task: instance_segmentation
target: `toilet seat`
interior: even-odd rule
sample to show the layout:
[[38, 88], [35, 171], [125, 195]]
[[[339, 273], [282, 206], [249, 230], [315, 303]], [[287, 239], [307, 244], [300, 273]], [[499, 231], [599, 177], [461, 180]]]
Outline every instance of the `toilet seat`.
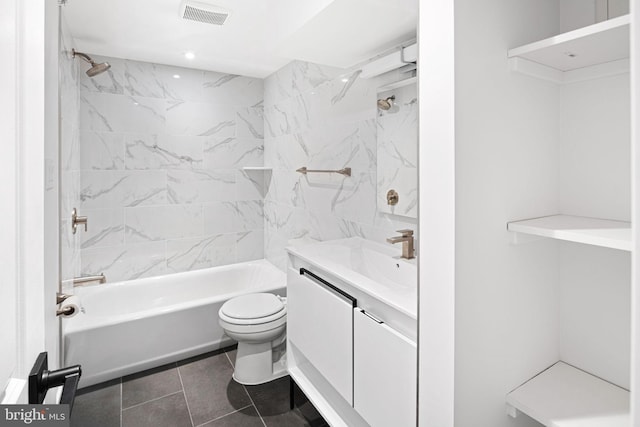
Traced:
[[[233, 298], [223, 304], [219, 312], [220, 320], [232, 325], [245, 326], [265, 324], [273, 322], [280, 324], [286, 322], [286, 307], [282, 301], [275, 295], [267, 293], [254, 293]], [[277, 321], [282, 319], [282, 322]], [[277, 327], [277, 324], [272, 327]]]

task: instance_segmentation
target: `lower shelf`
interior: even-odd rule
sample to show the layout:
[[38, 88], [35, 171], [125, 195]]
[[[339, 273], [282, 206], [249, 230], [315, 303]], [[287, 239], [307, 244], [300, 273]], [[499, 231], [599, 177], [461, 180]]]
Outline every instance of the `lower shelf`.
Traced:
[[[562, 362], [559, 362], [531, 379], [507, 395], [507, 404], [548, 427], [630, 427], [629, 400], [630, 396], [628, 391]], [[515, 416], [515, 410], [511, 414]]]

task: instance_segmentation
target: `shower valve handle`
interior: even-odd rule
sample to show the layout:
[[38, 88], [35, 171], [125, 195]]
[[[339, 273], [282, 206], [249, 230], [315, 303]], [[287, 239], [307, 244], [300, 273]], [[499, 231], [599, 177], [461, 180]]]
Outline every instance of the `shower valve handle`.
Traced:
[[84, 225], [84, 231], [86, 232], [88, 229], [87, 223], [89, 219], [85, 216], [79, 216], [78, 217], [76, 208], [73, 208], [72, 215], [72, 230], [73, 234], [75, 234], [77, 230], [78, 225]]

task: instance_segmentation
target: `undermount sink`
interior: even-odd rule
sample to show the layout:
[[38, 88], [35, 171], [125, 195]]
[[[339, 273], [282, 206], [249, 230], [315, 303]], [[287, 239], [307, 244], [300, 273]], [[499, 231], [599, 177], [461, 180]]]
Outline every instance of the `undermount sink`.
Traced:
[[287, 248], [288, 252], [333, 275], [359, 290], [387, 305], [415, 319], [417, 311], [417, 268], [415, 260], [408, 260], [401, 258], [401, 247], [381, 244], [357, 237], [353, 237]]

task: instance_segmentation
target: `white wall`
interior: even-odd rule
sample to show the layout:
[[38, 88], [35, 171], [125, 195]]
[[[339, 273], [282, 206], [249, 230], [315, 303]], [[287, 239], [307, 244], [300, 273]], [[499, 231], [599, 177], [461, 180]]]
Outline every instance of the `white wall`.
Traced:
[[629, 390], [630, 372], [630, 254], [627, 252], [570, 243], [562, 243], [560, 251], [560, 311], [561, 317], [560, 328], [560, 359], [599, 377], [625, 388]]
[[[631, 190], [629, 74], [625, 74], [562, 86], [560, 110], [561, 119], [560, 140], [559, 213], [631, 221]], [[629, 388], [630, 351], [630, 254], [626, 252], [565, 243], [560, 246], [561, 320], [561, 332], [560, 347], [561, 359], [620, 386]]]
[[559, 359], [558, 249], [555, 243], [543, 241], [527, 245], [513, 246], [505, 226], [508, 221], [557, 213], [558, 143], [559, 118], [558, 114], [559, 88], [553, 84], [509, 72], [506, 52], [510, 48], [558, 33], [558, 3], [554, 0], [534, 0], [514, 2], [507, 0], [476, 1], [460, 0], [455, 2], [456, 72], [456, 338], [455, 427], [538, 425], [525, 416], [513, 420], [505, 415], [505, 394]]
[[455, 286], [455, 76], [454, 49], [454, 3], [449, 0], [433, 0], [428, 2], [422, 2], [419, 11], [418, 43], [419, 49], [419, 145], [418, 149], [419, 161], [419, 230], [422, 237], [419, 242], [418, 336], [418, 421], [420, 426], [454, 426]]
[[559, 0], [560, 26], [560, 32], [564, 32], [569, 31], [583, 27], [608, 19], [620, 16], [629, 13], [629, 0]]
[[625, 221], [629, 221], [631, 216], [631, 163], [629, 158], [630, 142], [630, 126], [629, 73], [621, 75], [565, 85], [561, 87], [560, 115], [561, 119], [559, 152], [561, 168], [559, 170], [559, 208], [562, 213]]
[[596, 2], [599, 0], [559, 0], [560, 25], [559, 32], [565, 32], [590, 25], [596, 22]]
[[[632, 289], [630, 302], [632, 309], [632, 328], [631, 332], [632, 350], [632, 358], [630, 387], [634, 391], [631, 396], [632, 427], [640, 427], [640, 393], [637, 392], [640, 388], [640, 277], [638, 268], [640, 264], [640, 227], [634, 226], [632, 232], [633, 249], [631, 254], [632, 264]], [[640, 124], [637, 118], [640, 114], [640, 0], [631, 0], [631, 70], [630, 74], [631, 86], [631, 117], [636, 118], [631, 123], [631, 161], [634, 166], [632, 172], [632, 179], [634, 183], [639, 182], [640, 177], [638, 167], [640, 163]], [[640, 223], [640, 185], [632, 185], [632, 221], [635, 225]]]

